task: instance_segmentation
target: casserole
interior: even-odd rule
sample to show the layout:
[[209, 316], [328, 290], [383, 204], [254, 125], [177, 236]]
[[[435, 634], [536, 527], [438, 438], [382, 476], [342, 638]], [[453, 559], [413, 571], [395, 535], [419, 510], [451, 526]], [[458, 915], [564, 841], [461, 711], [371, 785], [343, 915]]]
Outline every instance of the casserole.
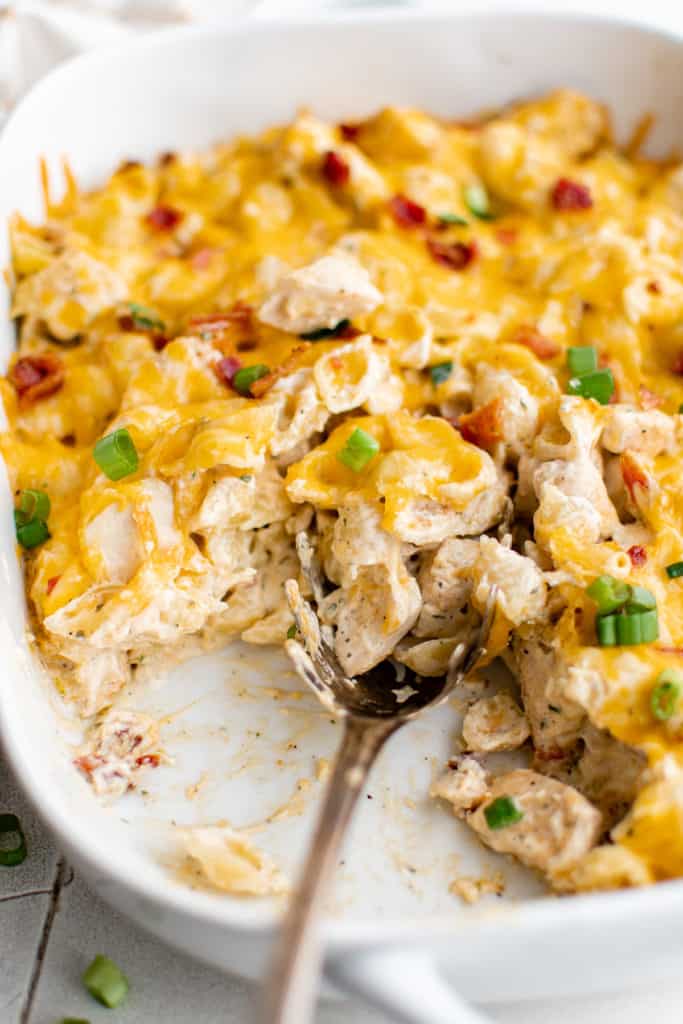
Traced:
[[[563, 84], [583, 89], [613, 107], [622, 135], [645, 110], [658, 112], [652, 146], [660, 149], [676, 141], [679, 45], [676, 40], [628, 26], [585, 19], [392, 17], [341, 17], [330, 22], [245, 27], [229, 32], [177, 32], [79, 61], [57, 72], [27, 99], [8, 126], [0, 151], [3, 180], [11, 183], [3, 197], [3, 220], [15, 209], [37, 220], [40, 213], [36, 166], [42, 153], [54, 168], [65, 153], [81, 182], [95, 185], [121, 158], [147, 158], [165, 149], [193, 146], [292, 116], [295, 107], [315, 97], [315, 108], [328, 117], [359, 117], [385, 103], [410, 103], [444, 115], [464, 113]], [[226, 671], [226, 655], [215, 655], [201, 665], [175, 674], [170, 686], [140, 696], [156, 714], [175, 712], [178, 740], [171, 794], [152, 789], [117, 811], [101, 809], [67, 767], [77, 728], [53, 705], [22, 643], [23, 625], [8, 513], [5, 554], [6, 646], [16, 653], [1, 688], [3, 734], [15, 768], [67, 850], [104, 895], [155, 932], [213, 962], [255, 974], [266, 945], [271, 908], [249, 906], [186, 888], [163, 859], [165, 822], [228, 818], [232, 824], [250, 824], [270, 815], [311, 767], [302, 760], [332, 753], [335, 732], [326, 721], [307, 722], [289, 778], [275, 767], [276, 757], [255, 739], [241, 760], [254, 762], [251, 786], [233, 759], [229, 780], [212, 780], [189, 806], [182, 794], [212, 765], [226, 757], [226, 738], [217, 723], [229, 722], [227, 742], [235, 744], [250, 730], [287, 745], [297, 701], [284, 708], [267, 692], [257, 709], [264, 727], [257, 726], [253, 693], [260, 675], [271, 681], [286, 669], [283, 662], [230, 653], [232, 671], [248, 699], [229, 700], [218, 684]], [[566, 957], [579, 966], [585, 990], [617, 982], [626, 963], [664, 972], [676, 960], [676, 939], [668, 931], [680, 896], [678, 883], [639, 893], [584, 898], [576, 901], [463, 911], [447, 897], [448, 856], [453, 832], [423, 808], [406, 815], [395, 804], [411, 791], [389, 781], [424, 769], [425, 757], [447, 756], [450, 721], [442, 715], [420, 734], [421, 724], [393, 744], [359, 828], [350, 861], [343, 920], [329, 924], [337, 979], [354, 974], [353, 947], [367, 945], [381, 962], [389, 937], [432, 952], [473, 998], [505, 998], [576, 991], [575, 975], [567, 978]], [[304, 834], [281, 817], [272, 851], [291, 863]], [[617, 49], [641, 70], [638, 83], [614, 81], [607, 56]], [[382, 812], [382, 828], [395, 832], [393, 852], [371, 842]], [[529, 894], [530, 881], [512, 870], [507, 893]], [[473, 866], [481, 853], [464, 838], [461, 856]], [[363, 919], [363, 910], [388, 917], [386, 927]], [[488, 945], [494, 934], [497, 966], [492, 979]], [[373, 957], [366, 952], [364, 985], [370, 987]], [[598, 963], [597, 951], [608, 942], [615, 955]], [[638, 935], [618, 924], [638, 915]], [[91, 146], [101, 124], [107, 123], [106, 138]], [[402, 923], [388, 920], [398, 908], [406, 913]], [[285, 54], [280, 43], [285, 29], [289, 39]], [[590, 936], [579, 936], [586, 922], [591, 922]], [[460, 60], [451, 60], [454, 37]]]

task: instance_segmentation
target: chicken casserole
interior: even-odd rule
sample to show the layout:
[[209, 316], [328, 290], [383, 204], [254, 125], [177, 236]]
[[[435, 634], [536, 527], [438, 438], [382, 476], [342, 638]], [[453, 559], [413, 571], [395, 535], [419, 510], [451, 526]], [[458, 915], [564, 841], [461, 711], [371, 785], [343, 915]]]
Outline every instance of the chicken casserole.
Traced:
[[[46, 223], [33, 226], [17, 215], [11, 225], [13, 303], [20, 343], [1, 390], [10, 425], [0, 442], [16, 496], [15, 517], [36, 643], [60, 690], [92, 724], [76, 765], [103, 795], [121, 794], [164, 758], [155, 722], [114, 707], [116, 696], [155, 666], [237, 636], [253, 644], [299, 643], [284, 584], [311, 600], [347, 675], [359, 675], [388, 658], [418, 679], [444, 674], [458, 644], [472, 633], [495, 583], [496, 615], [487, 656], [503, 658], [518, 685], [469, 702], [458, 753], [432, 790], [488, 845], [542, 872], [559, 892], [640, 884], [683, 875], [683, 591], [683, 493], [678, 478], [683, 390], [683, 170], [675, 161], [653, 162], [615, 147], [605, 109], [582, 95], [563, 91], [470, 123], [442, 122], [416, 110], [388, 109], [361, 123], [335, 125], [303, 112], [293, 123], [198, 154], [164, 154], [153, 167], [128, 161], [97, 191], [84, 193], [70, 176], [64, 198], [48, 200]], [[491, 754], [522, 748], [530, 753], [529, 767], [496, 774]]]

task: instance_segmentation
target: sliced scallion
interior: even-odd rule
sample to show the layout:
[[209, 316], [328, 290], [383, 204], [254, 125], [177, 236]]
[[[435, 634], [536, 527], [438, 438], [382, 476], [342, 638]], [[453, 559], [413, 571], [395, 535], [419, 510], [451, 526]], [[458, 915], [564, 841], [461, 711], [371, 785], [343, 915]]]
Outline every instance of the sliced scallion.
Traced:
[[348, 438], [343, 448], [337, 452], [337, 460], [354, 472], [361, 472], [380, 450], [380, 445], [373, 436], [360, 428], [356, 428]]
[[598, 365], [597, 350], [592, 346], [580, 346], [578, 347], [569, 347], [567, 351], [567, 364], [570, 371], [573, 376], [578, 376], [598, 370]]
[[138, 454], [131, 436], [127, 429], [121, 428], [100, 439], [96, 444], [93, 450], [93, 458], [102, 471], [110, 480], [117, 481], [137, 471], [139, 463]]
[[15, 836], [16, 840], [10, 848], [0, 848], [0, 865], [7, 867], [19, 866], [27, 857], [27, 847], [25, 837], [18, 817], [11, 813], [0, 814], [0, 837], [9, 836]]
[[601, 646], [614, 646], [617, 644], [616, 621], [618, 617], [616, 614], [601, 616], [596, 621], [596, 628], [598, 643]]
[[607, 615], [621, 608], [631, 597], [633, 589], [630, 585], [609, 575], [602, 575], [594, 580], [586, 589], [586, 594], [597, 604], [598, 615]]
[[287, 639], [293, 639], [296, 637], [297, 629], [296, 624], [291, 624], [287, 631]]
[[452, 360], [448, 360], [435, 365], [430, 368], [430, 374], [432, 383], [436, 386], [447, 380], [451, 375], [453, 368], [453, 364]]
[[472, 182], [463, 189], [463, 195], [465, 203], [467, 207], [473, 215], [480, 219], [487, 220], [493, 219], [493, 214], [489, 195], [485, 186], [480, 182]]
[[119, 968], [110, 958], [102, 955], [97, 955], [84, 973], [82, 979], [84, 986], [93, 997], [108, 1008], [115, 1008], [124, 1000], [128, 992], [129, 986], [128, 981]]
[[437, 215], [440, 222], [444, 224], [453, 225], [465, 226], [469, 223], [466, 218], [454, 213], [448, 212], [442, 212]]
[[488, 826], [490, 830], [499, 830], [515, 824], [522, 820], [523, 816], [523, 812], [518, 808], [514, 800], [507, 796], [501, 796], [492, 801], [484, 810], [484, 815]]
[[14, 514], [16, 535], [18, 542], [26, 549], [31, 549], [40, 545], [50, 537], [50, 533], [47, 524], [44, 520], [36, 518], [26, 521], [24, 514], [19, 510], [15, 510]]
[[665, 721], [671, 718], [674, 714], [683, 689], [683, 677], [678, 673], [672, 670], [664, 670], [659, 675], [650, 696], [650, 706], [653, 716], [660, 721]]
[[327, 338], [333, 338], [347, 329], [350, 325], [350, 320], [346, 318], [340, 321], [334, 326], [330, 328], [324, 327], [300, 334], [300, 337], [305, 340], [314, 341], [321, 340]]
[[631, 588], [631, 594], [625, 606], [626, 612], [649, 611], [656, 608], [656, 598], [649, 589], [634, 584]]
[[163, 332], [165, 329], [165, 325], [155, 312], [140, 304], [136, 303], [129, 303], [130, 315], [134, 326], [142, 330], [157, 330]]
[[570, 378], [567, 389], [569, 394], [595, 400], [600, 404], [607, 405], [615, 390], [615, 384], [611, 369], [604, 368]]
[[617, 645], [637, 645], [652, 642], [658, 638], [658, 617], [656, 609], [651, 611], [625, 613], [616, 615], [615, 620]]
[[683, 576], [683, 561], [679, 561], [670, 564], [666, 566], [666, 572], [668, 577], [672, 579], [679, 578]]
[[35, 518], [47, 521], [50, 513], [50, 500], [48, 495], [43, 491], [31, 489], [27, 489], [20, 492], [19, 503], [18, 507], [27, 522]]
[[249, 396], [251, 387], [256, 381], [265, 376], [270, 372], [268, 367], [264, 364], [256, 364], [242, 368], [236, 372], [232, 380], [232, 385], [236, 391], [245, 396]]

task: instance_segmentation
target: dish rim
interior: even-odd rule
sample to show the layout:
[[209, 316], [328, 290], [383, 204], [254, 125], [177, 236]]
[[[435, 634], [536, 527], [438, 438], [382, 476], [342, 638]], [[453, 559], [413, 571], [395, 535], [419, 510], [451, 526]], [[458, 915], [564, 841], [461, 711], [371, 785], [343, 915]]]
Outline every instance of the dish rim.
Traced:
[[[377, 945], [417, 945], [450, 937], [462, 927], [471, 932], [498, 932], [502, 925], [518, 929], [517, 939], [561, 926], [564, 931], [579, 929], [599, 918], [603, 925], [613, 927], [637, 915], [658, 915], [661, 923], [680, 918], [683, 911], [683, 878], [641, 888], [577, 895], [561, 901], [548, 897], [519, 902], [429, 914], [416, 919], [405, 913], [395, 917], [339, 919], [328, 916], [324, 922], [324, 937], [332, 951]], [[218, 35], [257, 34], [264, 30], [296, 28], [333, 29], [338, 24], [368, 24], [418, 20], [435, 24], [507, 18], [518, 22], [533, 19], [565, 25], [589, 24], [633, 29], [644, 36], [654, 36], [680, 43], [683, 66], [683, 31], [643, 23], [638, 19], [593, 11], [549, 11], [523, 5], [498, 10], [492, 5], [477, 13], [475, 5], [457, 11], [406, 9], [384, 6], [368, 10], [302, 12], [259, 18], [247, 17], [230, 24], [219, 18], [197, 25], [173, 27], [121, 41], [72, 57], [39, 80], [14, 109], [0, 135], [0, 169], [10, 149], [16, 123], [31, 115], [45, 93], [73, 77], [88, 74], [104, 59], [109, 60], [134, 52], [162, 51], [184, 40], [192, 42]], [[0, 686], [0, 741], [22, 788], [63, 849], [88, 866], [91, 877], [107, 877], [136, 896], [206, 924], [236, 928], [251, 934], [268, 933], [275, 926], [279, 911], [260, 905], [221, 899], [220, 895], [170, 887], [152, 878], [142, 882], [119, 860], [106, 861], [87, 831], [74, 840], [68, 817], [44, 799], [23, 747], [14, 734], [4, 707], [3, 690]]]

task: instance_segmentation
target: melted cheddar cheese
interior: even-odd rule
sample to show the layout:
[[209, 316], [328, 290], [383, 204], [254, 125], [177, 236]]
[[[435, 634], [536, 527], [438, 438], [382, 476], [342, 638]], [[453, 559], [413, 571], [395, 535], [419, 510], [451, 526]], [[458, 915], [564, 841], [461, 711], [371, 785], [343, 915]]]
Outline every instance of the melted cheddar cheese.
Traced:
[[[10, 424], [0, 443], [14, 491], [41, 490], [50, 497], [49, 539], [24, 555], [35, 636], [59, 686], [86, 717], [101, 715], [146, 662], [239, 635], [253, 643], [283, 643], [294, 624], [283, 583], [294, 578], [308, 594], [317, 575], [326, 581], [315, 602], [347, 673], [357, 675], [390, 656], [421, 676], [442, 674], [454, 649], [477, 626], [495, 584], [498, 604], [487, 657], [504, 652], [519, 674], [528, 729], [515, 720], [515, 735], [531, 734], [541, 777], [553, 777], [549, 801], [569, 795], [590, 804], [580, 842], [581, 804], [566, 815], [582, 852], [571, 861], [546, 853], [535, 823], [533, 863], [560, 889], [636, 884], [683, 874], [683, 704], [666, 722], [653, 717], [650, 694], [661, 670], [683, 668], [683, 580], [667, 578], [666, 566], [683, 559], [680, 405], [683, 401], [683, 167], [626, 153], [612, 142], [606, 110], [583, 95], [564, 90], [471, 124], [440, 121], [416, 110], [389, 108], [358, 124], [334, 125], [302, 112], [292, 123], [200, 152], [164, 155], [152, 166], [126, 161], [98, 190], [83, 192], [69, 173], [62, 198], [49, 195], [43, 225], [16, 216], [11, 225], [13, 306], [20, 341], [0, 390]], [[657, 599], [659, 639], [631, 647], [599, 647], [588, 586], [600, 573], [646, 587]], [[567, 349], [591, 345], [616, 382], [611, 404], [568, 393]], [[96, 442], [116, 430], [127, 430], [138, 455], [137, 470], [112, 481], [92, 456]], [[607, 797], [610, 757], [631, 757], [633, 784]], [[359, 429], [375, 444], [365, 464], [353, 469], [342, 455]], [[457, 805], [486, 843], [517, 854], [487, 833], [479, 810]], [[306, 532], [317, 569], [301, 572], [295, 539]], [[505, 733], [505, 722], [481, 706], [474, 716], [486, 731]], [[552, 678], [534, 669], [531, 648], [555, 659]], [[516, 777], [527, 825], [532, 830], [534, 802]], [[506, 741], [489, 736], [482, 750]]]

